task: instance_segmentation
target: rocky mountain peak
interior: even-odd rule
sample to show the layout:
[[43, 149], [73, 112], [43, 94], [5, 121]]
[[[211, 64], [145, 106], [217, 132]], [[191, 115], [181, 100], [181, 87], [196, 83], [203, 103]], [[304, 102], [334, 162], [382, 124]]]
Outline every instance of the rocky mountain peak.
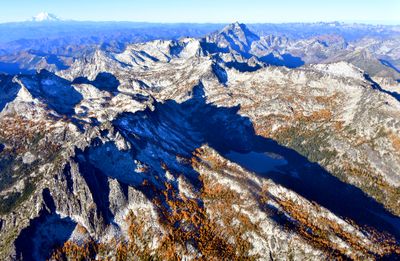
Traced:
[[[264, 260], [311, 259], [397, 260], [400, 252], [400, 210], [397, 191], [400, 185], [400, 100], [398, 87], [381, 86], [354, 63], [371, 65], [370, 60], [349, 48], [328, 44], [339, 42], [336, 38], [324, 35], [294, 39], [275, 32], [258, 36], [243, 24], [234, 23], [204, 38], [146, 40], [143, 35], [140, 42], [124, 42], [122, 51], [105, 48], [88, 49], [73, 58], [68, 68], [53, 72], [35, 64], [32, 74], [0, 75], [0, 260], [92, 260], [119, 257], [125, 260], [171, 258], [193, 260], [199, 259]], [[347, 57], [328, 64], [326, 58]], [[49, 61], [64, 58], [59, 54], [49, 57]]]
[[260, 39], [259, 36], [254, 33], [250, 30], [248, 28], [245, 24], [237, 22], [230, 24], [223, 28], [221, 32], [226, 34], [232, 37], [237, 38], [243, 41], [246, 41], [248, 44], [252, 42]]
[[223, 32], [225, 30], [240, 30], [245, 31], [243, 30], [248, 30], [247, 26], [243, 23], [235, 22], [233, 23], [232, 23], [223, 28]]
[[257, 41], [261, 38], [260, 37], [248, 29], [246, 25], [236, 22], [226, 26], [220, 31], [213, 34], [207, 37], [210, 42], [216, 43], [219, 47], [223, 48], [227, 48], [234, 50], [243, 54], [249, 51], [251, 46], [252, 42]]

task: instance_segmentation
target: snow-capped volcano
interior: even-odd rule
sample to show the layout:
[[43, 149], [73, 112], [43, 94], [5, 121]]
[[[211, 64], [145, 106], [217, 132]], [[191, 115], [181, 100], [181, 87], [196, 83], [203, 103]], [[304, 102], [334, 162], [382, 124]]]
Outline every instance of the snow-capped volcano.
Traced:
[[42, 12], [37, 15], [31, 18], [31, 21], [38, 22], [45, 22], [56, 21], [60, 21], [60, 20], [56, 15], [45, 12]]

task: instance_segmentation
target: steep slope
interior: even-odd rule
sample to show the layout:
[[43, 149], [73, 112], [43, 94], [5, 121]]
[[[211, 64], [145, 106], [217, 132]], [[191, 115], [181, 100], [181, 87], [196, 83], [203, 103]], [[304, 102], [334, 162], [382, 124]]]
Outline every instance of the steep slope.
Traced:
[[1, 76], [0, 87], [6, 93], [0, 97], [0, 185], [0, 258], [7, 260], [24, 260], [105, 259], [111, 257], [119, 259], [226, 259], [230, 260], [271, 259], [338, 259], [371, 260], [379, 258], [397, 258], [400, 254], [399, 206], [398, 197], [400, 181], [399, 170], [400, 104], [394, 89], [378, 85], [361, 70], [346, 62], [310, 65], [296, 69], [268, 66], [243, 52], [256, 41], [243, 25], [234, 24], [226, 33], [235, 33], [228, 49], [206, 39], [182, 39], [178, 41], [158, 41], [129, 45], [124, 52], [108, 52], [99, 50], [88, 56], [77, 60], [66, 70], [55, 73], [42, 71], [34, 75]]
[[260, 40], [259, 36], [255, 34], [248, 29], [246, 25], [236, 22], [236, 23], [228, 25], [218, 32], [207, 36], [207, 42], [211, 42], [216, 43], [219, 48], [223, 49], [227, 48], [231, 51], [233, 50], [239, 52], [243, 54], [247, 54], [248, 53], [253, 42]]
[[379, 56], [375, 55], [368, 50], [359, 50], [352, 52], [345, 55], [340, 55], [329, 59], [328, 61], [347, 61], [364, 70], [372, 76], [377, 77], [382, 77], [391, 78], [395, 80], [400, 79], [400, 74], [398, 70], [388, 62], [379, 58]]
[[[32, 72], [42, 69], [53, 71], [63, 70], [75, 60], [92, 53], [99, 47], [104, 51], [121, 52], [130, 44], [158, 39], [171, 40], [188, 36], [195, 37], [203, 37], [202, 46], [210, 53], [218, 54], [227, 64], [243, 71], [250, 71], [258, 69], [265, 63], [271, 65], [296, 68], [306, 64], [347, 61], [363, 69], [372, 76], [399, 78], [399, 29], [395, 26], [379, 26], [355, 24], [331, 23], [296, 24], [260, 24], [248, 26], [239, 23], [231, 24], [205, 37], [204, 35], [224, 26], [217, 24], [176, 24], [172, 25], [131, 23], [103, 23], [64, 21], [55, 21], [50, 14], [41, 14], [41, 19], [50, 19], [50, 22], [31, 22], [0, 25], [1, 36], [8, 40], [0, 40], [5, 43], [0, 45], [0, 71], [14, 74]], [[38, 32], [46, 32], [45, 36]]]
[[[159, 100], [172, 99], [183, 101], [190, 97], [192, 87], [201, 79], [207, 96], [210, 101], [221, 102], [221, 106], [241, 105], [246, 116], [250, 116], [257, 129], [262, 133], [267, 128], [265, 135], [270, 135], [270, 129], [277, 132], [273, 137], [281, 142], [287, 142], [281, 133], [278, 138], [280, 124], [289, 120], [294, 121], [286, 124], [291, 127], [300, 123], [306, 132], [311, 132], [305, 138], [316, 141], [315, 136], [322, 137], [318, 133], [323, 131], [332, 141], [323, 145], [330, 155], [343, 154], [343, 163], [330, 165], [329, 159], [324, 158], [320, 163], [347, 181], [364, 187], [364, 190], [391, 205], [394, 212], [397, 208], [396, 200], [398, 181], [396, 176], [397, 168], [396, 146], [397, 124], [392, 115], [396, 115], [398, 96], [395, 91], [386, 92], [381, 89], [374, 90], [374, 84], [369, 78], [365, 78], [364, 72], [345, 62], [323, 65], [315, 65], [292, 71], [282, 68], [261, 69], [253, 73], [245, 73], [229, 67], [229, 62], [225, 62], [217, 56], [206, 56], [207, 49], [203, 49], [191, 57], [182, 59], [178, 56], [171, 60], [171, 56], [164, 62], [153, 62], [144, 67], [123, 67], [126, 63], [114, 67], [110, 72], [116, 75], [121, 84], [119, 88], [125, 92], [149, 94]], [[359, 155], [370, 155], [370, 157], [351, 156], [341, 149], [343, 141], [354, 135], [355, 126], [367, 131], [358, 133], [359, 137], [367, 138], [367, 143], [361, 148], [357, 147], [356, 151], [360, 150]], [[378, 164], [377, 159], [378, 155], [360, 152], [368, 149], [367, 144], [372, 148], [377, 146], [374, 140], [382, 136], [388, 144], [388, 148], [380, 152], [387, 151], [391, 156], [384, 158], [385, 164]], [[368, 175], [358, 175], [359, 170], [373, 163]], [[99, 72], [98, 61], [96, 67], [89, 74], [95, 75]], [[371, 184], [371, 179], [381, 179], [379, 184]], [[77, 68], [88, 69], [92, 67], [77, 64]], [[346, 145], [354, 150], [355, 140]], [[322, 122], [318, 125], [312, 120], [315, 116]], [[379, 115], [378, 110], [389, 118], [374, 117]], [[273, 118], [273, 125], [263, 121]], [[353, 164], [348, 167], [348, 159], [354, 160]], [[312, 150], [302, 152], [307, 154], [316, 152]], [[75, 73], [73, 70], [64, 72], [66, 77], [70, 72]], [[369, 91], [377, 94], [370, 98]], [[319, 152], [321, 144], [314, 148]], [[371, 99], [378, 99], [370, 105]], [[391, 190], [390, 195], [382, 196]], [[290, 96], [287, 91], [293, 89]], [[351, 178], [345, 178], [350, 173]], [[303, 85], [304, 91], [299, 88]], [[336, 123], [332, 126], [332, 120]], [[392, 149], [389, 148], [392, 142]]]

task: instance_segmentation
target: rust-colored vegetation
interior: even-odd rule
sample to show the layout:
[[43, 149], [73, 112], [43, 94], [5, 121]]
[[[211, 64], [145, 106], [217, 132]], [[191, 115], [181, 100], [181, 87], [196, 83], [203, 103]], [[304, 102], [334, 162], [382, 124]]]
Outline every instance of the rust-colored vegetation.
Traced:
[[[368, 236], [369, 242], [365, 242], [363, 238], [359, 234], [350, 232], [336, 222], [323, 216], [312, 214], [320, 212], [319, 207], [315, 204], [308, 206], [301, 205], [289, 199], [273, 197], [273, 200], [279, 204], [283, 212], [290, 216], [295, 222], [287, 220], [284, 226], [289, 230], [294, 231], [313, 246], [322, 250], [329, 256], [337, 260], [349, 258], [355, 260], [360, 260], [369, 257], [373, 259], [396, 253], [400, 255], [400, 247], [396, 241], [391, 235], [379, 232], [372, 228], [368, 227], [360, 227], [351, 220], [345, 220], [354, 227], [356, 231], [361, 231]], [[221, 217], [233, 218], [228, 211], [231, 205], [240, 203], [240, 199], [239, 194], [234, 192], [219, 184], [203, 178], [204, 189], [202, 195], [205, 201], [212, 201], [213, 208], [225, 210]], [[210, 168], [222, 173], [227, 169], [226, 160], [220, 157], [215, 157], [205, 149], [199, 149], [195, 151], [196, 158], [192, 159], [195, 165], [199, 167], [203, 163], [207, 163]], [[256, 192], [260, 208], [269, 215], [279, 215], [279, 212], [270, 210], [267, 203], [270, 198], [267, 189], [254, 189], [253, 187], [252, 191]], [[338, 237], [350, 247], [351, 251], [336, 243], [332, 239], [332, 237]], [[252, 224], [242, 219], [241, 223], [246, 224], [248, 230], [257, 230], [257, 224]], [[246, 180], [240, 180], [241, 184], [246, 184]], [[314, 208], [314, 210], [310, 212], [309, 207]], [[218, 168], [223, 165], [223, 168]]]

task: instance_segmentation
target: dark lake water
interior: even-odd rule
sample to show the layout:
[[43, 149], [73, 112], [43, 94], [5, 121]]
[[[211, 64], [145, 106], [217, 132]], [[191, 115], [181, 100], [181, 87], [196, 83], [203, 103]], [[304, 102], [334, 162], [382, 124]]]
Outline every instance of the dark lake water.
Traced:
[[249, 170], [258, 173], [267, 173], [274, 170], [278, 170], [277, 167], [285, 165], [288, 163], [284, 158], [278, 157], [274, 157], [265, 153], [261, 153], [252, 151], [247, 153], [242, 153], [231, 151], [225, 155], [228, 159], [237, 163], [240, 165], [244, 166]]
[[[400, 239], [400, 218], [392, 214], [379, 203], [358, 188], [340, 180], [317, 163], [311, 161], [293, 149], [286, 147], [271, 139], [259, 136], [255, 132], [253, 125], [249, 118], [239, 115], [239, 107], [218, 107], [205, 101], [203, 87], [201, 83], [193, 89], [193, 98], [183, 103], [178, 103], [172, 100], [162, 103], [157, 103], [153, 111], [148, 110], [140, 113], [123, 115], [115, 122], [119, 131], [129, 139], [129, 130], [133, 130], [136, 135], [142, 136], [140, 141], [160, 147], [160, 155], [164, 155], [163, 151], [173, 151], [169, 164], [173, 167], [175, 163], [175, 155], [191, 155], [195, 149], [207, 144], [226, 158], [261, 177], [268, 178], [307, 199], [327, 209], [339, 217], [351, 219], [360, 226], [370, 226], [381, 232], [385, 231]], [[185, 174], [192, 177], [193, 183], [201, 185], [201, 182], [196, 182], [197, 174], [186, 169]], [[128, 124], [122, 124], [125, 120]], [[162, 161], [166, 161], [165, 155]]]

